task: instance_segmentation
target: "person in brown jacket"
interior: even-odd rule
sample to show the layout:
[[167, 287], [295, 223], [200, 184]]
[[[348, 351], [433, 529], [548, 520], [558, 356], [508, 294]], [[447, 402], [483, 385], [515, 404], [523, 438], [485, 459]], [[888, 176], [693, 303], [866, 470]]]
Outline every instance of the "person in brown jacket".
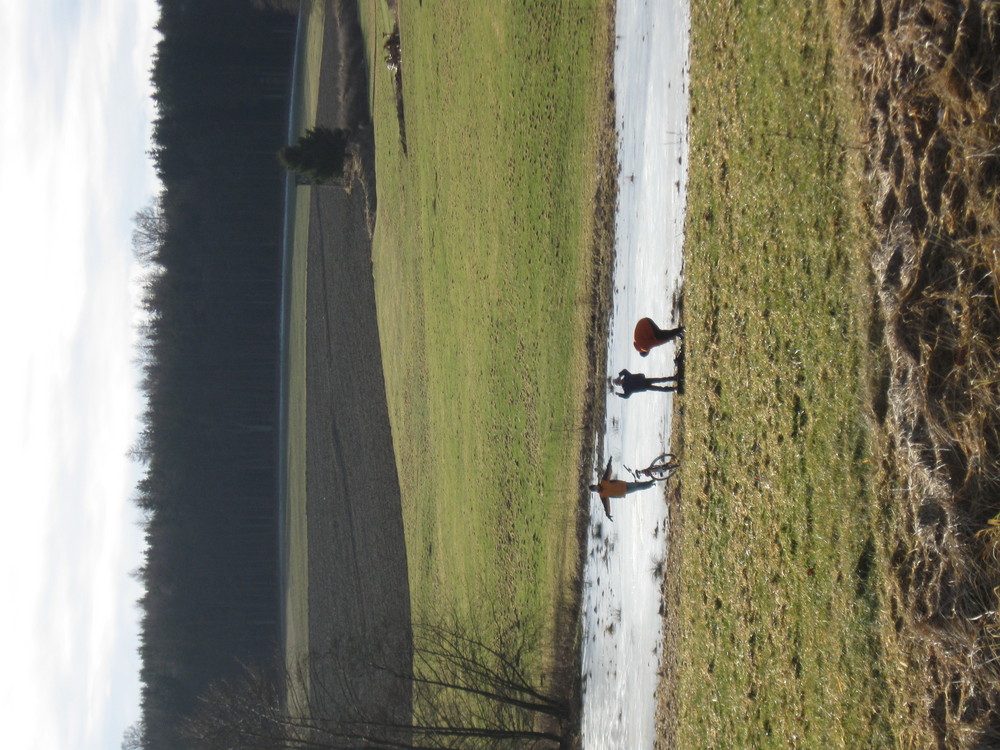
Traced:
[[647, 356], [652, 348], [656, 347], [680, 337], [684, 336], [684, 328], [660, 329], [653, 320], [647, 317], [641, 319], [637, 324], [634, 330], [634, 347], [643, 357]]
[[609, 461], [602, 477], [597, 484], [590, 485], [590, 490], [598, 493], [601, 499], [604, 510], [609, 520], [613, 520], [610, 510], [610, 498], [616, 498], [625, 497], [627, 494], [647, 488], [655, 484], [655, 480], [639, 482], [628, 482], [611, 478], [611, 458]]

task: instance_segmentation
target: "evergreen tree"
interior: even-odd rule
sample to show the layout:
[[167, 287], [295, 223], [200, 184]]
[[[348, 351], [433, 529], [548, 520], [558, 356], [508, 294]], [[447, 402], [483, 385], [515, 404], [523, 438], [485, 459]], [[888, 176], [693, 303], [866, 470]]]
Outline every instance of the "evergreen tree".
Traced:
[[331, 129], [320, 125], [308, 130], [306, 134], [299, 137], [296, 144], [282, 148], [279, 154], [280, 161], [289, 170], [304, 177], [308, 182], [321, 183], [344, 178], [345, 166], [352, 157], [351, 153], [347, 150], [349, 142], [349, 132], [343, 129]]

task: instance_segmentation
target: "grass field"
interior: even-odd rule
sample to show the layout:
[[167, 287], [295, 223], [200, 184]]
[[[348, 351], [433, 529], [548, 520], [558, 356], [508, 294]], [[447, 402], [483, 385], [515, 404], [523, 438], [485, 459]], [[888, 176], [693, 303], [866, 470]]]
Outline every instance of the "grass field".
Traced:
[[533, 2], [401, 4], [402, 73], [407, 153], [402, 153], [392, 77], [381, 64], [374, 68], [379, 204], [373, 255], [386, 383], [403, 498], [414, 620], [432, 620], [441, 613], [466, 619], [473, 615], [502, 626], [517, 622], [540, 631], [550, 646], [557, 613], [571, 599], [578, 561], [577, 523], [581, 507], [580, 457], [585, 393], [591, 369], [586, 346], [592, 312], [594, 208], [610, 37], [606, 2]]
[[686, 255], [687, 395], [684, 404], [682, 525], [679, 547], [675, 720], [677, 747], [843, 747], [892, 745], [897, 717], [893, 712], [882, 639], [888, 509], [877, 503], [868, 386], [874, 352], [868, 345], [871, 307], [863, 228], [859, 221], [858, 156], [853, 109], [841, 77], [846, 72], [836, 12], [824, 0], [795, 3], [706, 1], [693, 3], [691, 153]]

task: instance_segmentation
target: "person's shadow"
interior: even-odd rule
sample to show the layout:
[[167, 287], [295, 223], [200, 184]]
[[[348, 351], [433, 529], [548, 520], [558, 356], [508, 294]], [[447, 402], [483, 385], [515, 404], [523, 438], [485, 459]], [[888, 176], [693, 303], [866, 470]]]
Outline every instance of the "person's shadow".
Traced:
[[683, 395], [685, 391], [685, 360], [686, 344], [682, 341], [678, 347], [674, 359], [675, 375], [678, 379], [678, 385], [676, 393]]

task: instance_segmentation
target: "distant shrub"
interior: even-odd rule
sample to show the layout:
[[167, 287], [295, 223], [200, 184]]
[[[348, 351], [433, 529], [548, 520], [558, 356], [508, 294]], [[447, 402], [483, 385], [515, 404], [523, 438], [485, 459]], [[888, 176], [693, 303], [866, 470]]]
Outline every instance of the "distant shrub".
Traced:
[[299, 0], [252, 0], [252, 5], [259, 10], [271, 10], [290, 13], [294, 13], [298, 12], [300, 5]]
[[345, 166], [353, 161], [353, 156], [348, 150], [350, 135], [347, 130], [318, 126], [308, 130], [305, 135], [299, 137], [296, 144], [284, 147], [279, 152], [279, 160], [289, 170], [301, 176], [306, 182], [321, 183], [343, 179], [345, 172]]

